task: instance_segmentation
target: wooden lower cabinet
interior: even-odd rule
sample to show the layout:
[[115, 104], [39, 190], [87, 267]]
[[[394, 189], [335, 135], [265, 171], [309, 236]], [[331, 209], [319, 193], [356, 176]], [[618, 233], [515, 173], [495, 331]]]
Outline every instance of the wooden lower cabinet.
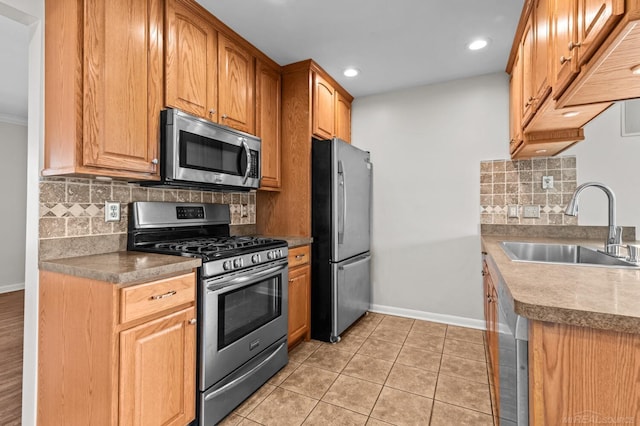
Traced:
[[499, 397], [500, 393], [499, 384], [499, 349], [498, 345], [497, 298], [497, 292], [492, 279], [486, 260], [483, 264], [482, 274], [483, 278], [484, 306], [486, 330], [486, 352], [488, 359], [489, 380], [492, 409], [495, 423], [499, 421]]
[[[192, 272], [126, 287], [117, 284], [46, 271], [40, 271], [38, 371], [38, 425], [185, 425], [195, 419], [195, 375], [196, 339], [195, 286], [196, 274]], [[127, 312], [144, 312], [133, 316]]]
[[309, 245], [290, 249], [289, 254], [289, 264], [291, 268], [289, 271], [288, 294], [288, 346], [291, 348], [302, 340], [309, 341], [311, 332], [310, 323], [310, 301], [311, 279], [311, 268], [309, 264], [310, 256], [310, 248]]
[[589, 424], [640, 424], [640, 334], [635, 334], [537, 321], [530, 321], [529, 338], [529, 387], [530, 403], [529, 412], [531, 425]]

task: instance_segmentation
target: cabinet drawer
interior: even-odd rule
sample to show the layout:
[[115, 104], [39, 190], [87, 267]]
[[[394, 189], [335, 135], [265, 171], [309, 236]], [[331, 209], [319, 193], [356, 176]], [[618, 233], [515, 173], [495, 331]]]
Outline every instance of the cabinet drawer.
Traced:
[[187, 274], [124, 288], [121, 291], [121, 299], [120, 304], [121, 310], [120, 319], [122, 323], [141, 318], [176, 306], [195, 301], [195, 273], [192, 272]]
[[307, 244], [307, 246], [303, 246], [290, 249], [288, 256], [289, 267], [292, 268], [301, 265], [308, 264], [310, 261], [310, 248]]

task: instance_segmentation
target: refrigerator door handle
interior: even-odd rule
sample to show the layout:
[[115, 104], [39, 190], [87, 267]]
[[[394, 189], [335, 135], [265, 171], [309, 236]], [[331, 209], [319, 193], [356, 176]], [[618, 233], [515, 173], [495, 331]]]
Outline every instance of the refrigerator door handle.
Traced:
[[344, 270], [350, 267], [364, 262], [369, 260], [371, 257], [371, 255], [367, 255], [362, 257], [361, 257], [349, 263], [342, 265], [341, 265], [337, 268], [340, 270]]
[[346, 189], [345, 180], [345, 176], [342, 161], [338, 161], [338, 169], [339, 187], [340, 197], [342, 208], [338, 220], [338, 228], [339, 226], [338, 235], [338, 244], [343, 244], [344, 239], [344, 235], [346, 223], [347, 203]]

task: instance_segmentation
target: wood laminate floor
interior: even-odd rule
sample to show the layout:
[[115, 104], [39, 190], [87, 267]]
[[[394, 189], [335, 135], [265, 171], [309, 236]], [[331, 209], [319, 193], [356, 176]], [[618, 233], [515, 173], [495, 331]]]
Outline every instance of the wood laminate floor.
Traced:
[[13, 292], [0, 294], [0, 415], [0, 425], [5, 426], [21, 425], [22, 371], [23, 357], [24, 291]]

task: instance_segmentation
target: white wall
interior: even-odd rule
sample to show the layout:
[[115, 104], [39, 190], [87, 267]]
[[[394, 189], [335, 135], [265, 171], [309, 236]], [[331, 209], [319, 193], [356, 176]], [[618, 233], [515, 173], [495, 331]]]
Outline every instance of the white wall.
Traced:
[[352, 120], [352, 140], [354, 145], [370, 151], [374, 165], [372, 252], [373, 308], [382, 311], [481, 327], [483, 312], [479, 226], [479, 169], [481, 160], [505, 158], [508, 154], [508, 81], [506, 73], [497, 73], [483, 76], [356, 99], [353, 105]]
[[[619, 225], [635, 226], [640, 233], [640, 181], [636, 175], [640, 164], [640, 136], [628, 137], [621, 137], [621, 104], [615, 104], [585, 126], [585, 139], [565, 152], [577, 156], [577, 184], [592, 181], [598, 181], [610, 186], [616, 195], [617, 213], [617, 221]], [[595, 188], [589, 188], [580, 194], [578, 221], [580, 225], [606, 225], [608, 220], [607, 199], [603, 192]]]
[[0, 145], [3, 154], [0, 158], [0, 182], [4, 182], [0, 191], [0, 197], [3, 201], [5, 208], [0, 211], [0, 235], [2, 235], [2, 244], [0, 244], [0, 293], [24, 288], [25, 262], [26, 205], [27, 173], [26, 169], [27, 159], [27, 127], [23, 125], [12, 124], [0, 122]]
[[28, 105], [27, 189], [26, 210], [25, 267], [25, 308], [22, 407], [22, 425], [31, 426], [36, 424], [37, 382], [37, 329], [38, 307], [38, 254], [39, 174], [42, 164], [43, 140], [43, 75], [44, 59], [43, 36], [44, 0], [0, 0], [0, 14], [29, 26], [29, 36]]

